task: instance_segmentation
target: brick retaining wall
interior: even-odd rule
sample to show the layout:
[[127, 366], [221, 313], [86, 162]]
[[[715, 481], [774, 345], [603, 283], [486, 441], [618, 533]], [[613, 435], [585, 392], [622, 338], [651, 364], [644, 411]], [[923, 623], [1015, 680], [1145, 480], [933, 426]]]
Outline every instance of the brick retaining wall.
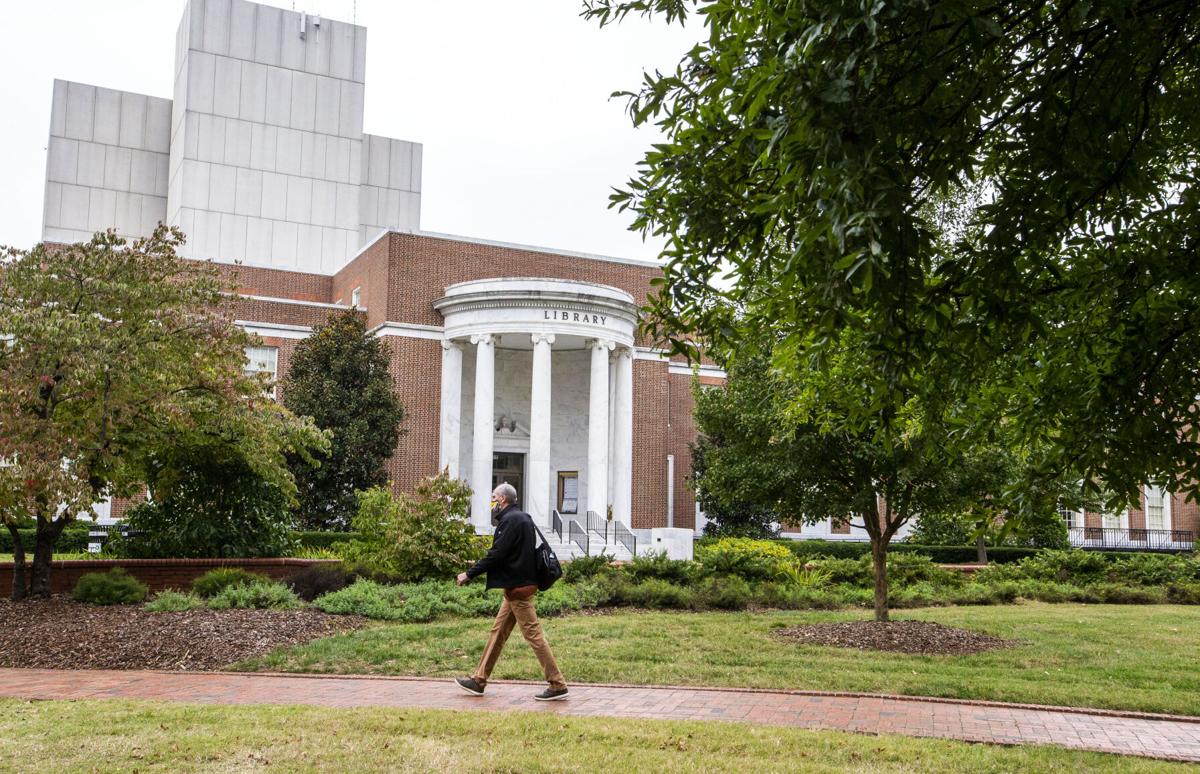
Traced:
[[[51, 593], [69, 593], [83, 574], [95, 572], [106, 572], [111, 568], [119, 566], [148, 586], [152, 592], [170, 588], [187, 590], [194, 579], [217, 567], [236, 567], [276, 579], [282, 579], [305, 567], [323, 564], [336, 564], [339, 560], [286, 558], [231, 559], [142, 559], [53, 561], [51, 572]], [[0, 567], [0, 595], [7, 596], [12, 586], [13, 562], [1, 562]]]

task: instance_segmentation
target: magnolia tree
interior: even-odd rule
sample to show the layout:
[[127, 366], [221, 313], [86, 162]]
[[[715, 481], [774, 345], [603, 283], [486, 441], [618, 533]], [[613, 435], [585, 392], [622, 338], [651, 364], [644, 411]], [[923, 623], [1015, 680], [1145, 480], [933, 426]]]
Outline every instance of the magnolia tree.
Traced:
[[[6, 249], [0, 268], [0, 414], [0, 517], [13, 536], [15, 569], [12, 595], [48, 595], [52, 550], [65, 525], [82, 515], [94, 516], [93, 505], [109, 496], [130, 496], [140, 490], [153, 463], [172, 447], [208, 444], [218, 438], [241, 448], [255, 473], [276, 484], [291, 498], [296, 491], [285, 462], [288, 454], [307, 456], [327, 448], [328, 440], [308, 419], [299, 419], [267, 397], [261, 377], [244, 374], [245, 348], [253, 338], [232, 324], [230, 300], [234, 287], [209, 265], [177, 257], [183, 233], [160, 225], [151, 236], [129, 242], [111, 232], [99, 233], [88, 243], [61, 246], [40, 244], [29, 250]], [[16, 525], [32, 517], [37, 532], [28, 582], [26, 550]]]

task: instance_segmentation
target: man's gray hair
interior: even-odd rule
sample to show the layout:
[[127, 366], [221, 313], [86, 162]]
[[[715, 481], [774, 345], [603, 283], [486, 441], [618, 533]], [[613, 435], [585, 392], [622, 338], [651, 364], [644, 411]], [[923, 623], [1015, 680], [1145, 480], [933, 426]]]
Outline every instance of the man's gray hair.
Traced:
[[506, 482], [500, 484], [495, 488], [494, 492], [499, 495], [505, 498], [508, 503], [512, 504], [517, 502], [517, 490], [510, 484]]

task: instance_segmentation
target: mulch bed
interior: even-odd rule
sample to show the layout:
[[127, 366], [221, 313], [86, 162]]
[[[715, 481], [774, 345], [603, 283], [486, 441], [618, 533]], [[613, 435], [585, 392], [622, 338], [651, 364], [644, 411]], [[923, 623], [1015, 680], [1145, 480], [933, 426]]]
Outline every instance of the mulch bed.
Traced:
[[91, 669], [217, 670], [247, 658], [261, 656], [276, 648], [298, 644], [361, 627], [366, 620], [356, 616], [331, 616], [312, 609], [284, 610], [198, 610], [182, 612], [150, 612], [138, 605], [97, 606], [75, 602], [64, 597], [16, 602], [0, 599], [0, 667]]
[[829, 646], [867, 650], [929, 655], [966, 655], [1017, 646], [1017, 642], [977, 632], [926, 621], [905, 620], [885, 622], [862, 621], [816, 624], [776, 630], [775, 635], [801, 644]]

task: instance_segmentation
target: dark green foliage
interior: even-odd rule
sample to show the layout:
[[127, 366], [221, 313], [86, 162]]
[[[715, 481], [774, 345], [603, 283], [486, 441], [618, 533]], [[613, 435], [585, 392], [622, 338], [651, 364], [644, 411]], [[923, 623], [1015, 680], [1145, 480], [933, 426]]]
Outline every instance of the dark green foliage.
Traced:
[[753, 597], [751, 586], [747, 581], [735, 575], [710, 577], [703, 580], [696, 589], [698, 604], [703, 607], [731, 610], [738, 610], [745, 609], [751, 601]]
[[[53, 547], [56, 553], [76, 553], [86, 551], [88, 543], [88, 530], [89, 524], [85, 522], [72, 522], [66, 526]], [[11, 533], [6, 529], [0, 527], [0, 553], [11, 553], [13, 549], [13, 543]], [[35, 545], [36, 537], [35, 528], [19, 529], [23, 545], [28, 550]]]
[[247, 583], [241, 583], [227, 586], [208, 600], [208, 606], [215, 609], [293, 609], [301, 606], [301, 602], [291, 589], [281, 583], [267, 580], [260, 580]]
[[367, 334], [363, 314], [357, 310], [348, 310], [332, 315], [296, 347], [282, 391], [282, 403], [297, 415], [312, 417], [318, 427], [332, 431], [331, 450], [317, 467], [296, 459], [291, 466], [298, 489], [298, 513], [302, 524], [315, 529], [347, 529], [358, 507], [356, 493], [387, 484], [385, 463], [395, 450], [405, 412], [396, 395], [389, 372], [389, 356], [385, 339]]
[[697, 605], [697, 594], [691, 587], [679, 585], [668, 580], [657, 578], [650, 578], [638, 583], [619, 585], [619, 594], [614, 594], [613, 600], [614, 604], [624, 604], [651, 609], [690, 609]]
[[594, 556], [584, 556], [576, 557], [562, 564], [563, 574], [563, 580], [568, 583], [575, 583], [594, 576], [608, 569], [613, 558], [602, 553]]
[[694, 579], [700, 570], [695, 563], [686, 561], [669, 559], [665, 553], [657, 552], [638, 556], [624, 565], [621, 572], [635, 583], [650, 579], [657, 579], [677, 583], [687, 583]]
[[286, 493], [281, 487], [259, 475], [252, 461], [235, 447], [219, 443], [167, 449], [159, 452], [152, 466], [151, 490], [154, 498], [129, 509], [125, 522], [132, 534], [120, 543], [124, 555], [133, 558], [240, 558], [290, 555], [293, 549], [293, 522]]
[[82, 576], [72, 591], [72, 598], [78, 601], [99, 605], [130, 604], [142, 602], [148, 594], [147, 586], [131, 576], [122, 567], [115, 567], [104, 573], [89, 573]]
[[220, 567], [209, 571], [192, 581], [192, 591], [201, 597], [206, 599], [214, 597], [225, 589], [234, 586], [262, 582], [268, 582], [270, 579], [263, 575], [246, 571], [240, 568], [232, 567]]
[[1200, 562], [1177, 555], [1151, 554], [1131, 554], [1113, 561], [1110, 567], [1109, 575], [1117, 582], [1146, 586], [1153, 585], [1165, 585], [1173, 583], [1184, 583], [1200, 579]]
[[330, 565], [325, 564], [308, 566], [288, 576], [285, 580], [286, 585], [302, 600], [310, 602], [327, 593], [340, 590], [354, 581], [354, 577], [341, 563]]
[[1200, 582], [1181, 583], [1168, 584], [1166, 591], [1168, 601], [1177, 604], [1181, 604], [1200, 605]]
[[331, 531], [322, 530], [320, 531], [296, 531], [293, 535], [297, 548], [334, 548], [361, 538], [359, 534], [355, 532]]

